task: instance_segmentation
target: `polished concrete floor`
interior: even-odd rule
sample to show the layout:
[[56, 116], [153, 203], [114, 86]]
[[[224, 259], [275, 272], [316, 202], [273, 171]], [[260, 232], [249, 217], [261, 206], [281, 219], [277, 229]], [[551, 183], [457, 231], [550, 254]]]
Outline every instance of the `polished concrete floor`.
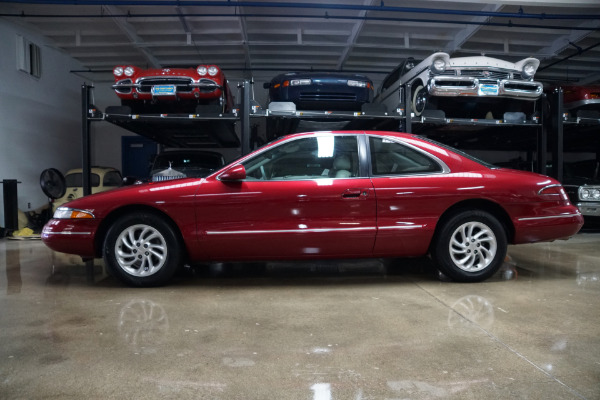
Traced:
[[358, 261], [280, 264], [269, 264], [259, 273], [247, 266], [216, 265], [186, 270], [167, 287], [148, 289], [129, 288], [104, 275], [101, 265], [87, 268], [75, 258], [50, 252], [41, 242], [0, 239], [0, 399], [304, 399], [308, 400], [381, 399], [600, 399], [600, 233], [582, 233], [569, 241], [511, 247], [504, 267], [494, 278], [479, 284], [458, 284], [446, 281], [426, 261]]

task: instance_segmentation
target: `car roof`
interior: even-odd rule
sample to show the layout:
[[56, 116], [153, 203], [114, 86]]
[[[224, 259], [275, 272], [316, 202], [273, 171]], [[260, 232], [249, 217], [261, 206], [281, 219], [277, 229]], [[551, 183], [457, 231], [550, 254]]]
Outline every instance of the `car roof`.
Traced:
[[[91, 172], [96, 174], [100, 174], [108, 172], [113, 171], [119, 172], [119, 170], [115, 168], [111, 167], [107, 167], [93, 166], [95, 167], [91, 167]], [[82, 168], [75, 168], [67, 171], [65, 175], [77, 173], [81, 173], [83, 172]]]

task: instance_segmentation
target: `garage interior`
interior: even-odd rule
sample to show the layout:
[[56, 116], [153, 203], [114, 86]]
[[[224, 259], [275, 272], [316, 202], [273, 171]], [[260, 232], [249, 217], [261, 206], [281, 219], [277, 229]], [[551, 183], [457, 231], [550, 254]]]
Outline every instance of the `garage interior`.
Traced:
[[[434, 399], [439, 398], [600, 399], [600, 234], [593, 220], [587, 220], [582, 231], [568, 241], [511, 246], [502, 269], [491, 279], [477, 284], [450, 283], [427, 259], [268, 263], [260, 270], [249, 264], [214, 264], [184, 269], [168, 287], [141, 289], [128, 288], [106, 273], [101, 259], [87, 264], [80, 259], [51, 251], [35, 238], [10, 238], [2, 229], [0, 255], [0, 399], [71, 398], [342, 399]], [[275, 136], [295, 131], [345, 128], [403, 130], [421, 134], [456, 147], [492, 163], [526, 163], [531, 170], [563, 179], [563, 163], [600, 159], [600, 117], [564, 116], [557, 96], [550, 92], [545, 100], [551, 114], [533, 123], [441, 120], [435, 116], [412, 118], [402, 115], [373, 118], [269, 116], [267, 92], [262, 85], [280, 72], [297, 71], [339, 71], [369, 75], [376, 91], [385, 77], [405, 58], [423, 59], [439, 50], [456, 57], [483, 55], [513, 61], [533, 56], [542, 62], [534, 78], [550, 88], [565, 85], [591, 86], [600, 84], [600, 6], [596, 0], [503, 2], [491, 4], [471, 0], [402, 2], [373, 0], [287, 1], [33, 1], [0, 1], [0, 68], [4, 75], [0, 89], [0, 179], [3, 189], [17, 181], [17, 209], [34, 215], [49, 203], [40, 186], [40, 173], [47, 168], [66, 170], [95, 164], [125, 170], [127, 149], [149, 141], [157, 151], [165, 147], [200, 147], [220, 150], [228, 162]], [[119, 101], [112, 88], [115, 65], [136, 65], [144, 68], [193, 67], [202, 63], [216, 64], [224, 70], [240, 111], [227, 115], [135, 121], [112, 112]], [[0, 214], [0, 228], [11, 223]], [[213, 130], [228, 136], [215, 138]], [[0, 211], [8, 202], [2, 197]]]

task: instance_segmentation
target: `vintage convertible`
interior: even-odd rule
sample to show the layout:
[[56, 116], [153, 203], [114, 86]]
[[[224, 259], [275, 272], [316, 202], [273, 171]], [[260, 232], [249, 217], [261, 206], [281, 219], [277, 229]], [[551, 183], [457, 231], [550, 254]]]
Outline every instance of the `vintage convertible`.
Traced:
[[122, 105], [131, 107], [132, 113], [195, 113], [198, 106], [211, 106], [210, 110], [221, 112], [227, 112], [233, 108], [233, 98], [224, 74], [220, 68], [214, 65], [200, 65], [196, 68], [172, 68], [144, 69], [133, 66], [116, 66], [113, 71], [115, 82], [112, 86], [121, 101]]

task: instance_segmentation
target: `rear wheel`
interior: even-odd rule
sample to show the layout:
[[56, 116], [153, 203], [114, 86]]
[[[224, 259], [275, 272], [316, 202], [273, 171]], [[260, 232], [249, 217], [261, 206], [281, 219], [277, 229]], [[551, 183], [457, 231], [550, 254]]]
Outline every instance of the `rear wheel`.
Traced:
[[445, 221], [438, 232], [432, 248], [432, 256], [441, 272], [453, 280], [463, 282], [475, 282], [482, 281], [492, 276], [499, 269], [503, 262], [507, 251], [507, 240], [505, 231], [501, 223], [492, 215], [483, 211], [475, 210], [473, 211], [463, 211], [454, 215]]
[[182, 261], [181, 246], [178, 236], [169, 223], [162, 217], [149, 213], [136, 213], [119, 218], [109, 230], [106, 237], [103, 250], [105, 262], [110, 272], [125, 283], [134, 286], [153, 286], [164, 285], [170, 280]]

